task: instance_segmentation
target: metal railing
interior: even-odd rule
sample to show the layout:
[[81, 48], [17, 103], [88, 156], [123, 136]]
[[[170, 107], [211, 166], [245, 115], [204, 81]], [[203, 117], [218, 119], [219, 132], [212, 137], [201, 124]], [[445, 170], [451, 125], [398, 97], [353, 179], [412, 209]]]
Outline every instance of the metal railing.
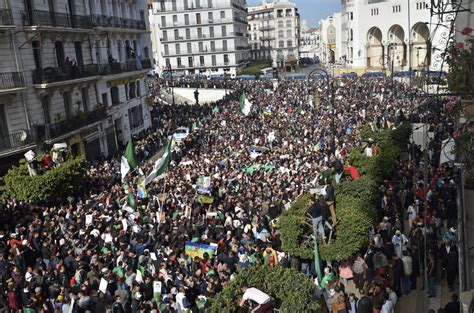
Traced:
[[71, 80], [90, 77], [97, 76], [99, 75], [99, 68], [98, 64], [88, 64], [90, 65], [78, 66], [64, 66], [56, 68], [51, 67], [47, 67], [43, 69], [37, 69], [33, 71], [33, 84], [41, 84], [58, 82]]
[[38, 137], [44, 140], [52, 139], [67, 134], [104, 119], [107, 117], [106, 107], [101, 107], [92, 111], [86, 112], [81, 112], [78, 114], [59, 122], [50, 124], [38, 125], [37, 128]]
[[22, 10], [23, 22], [24, 26], [33, 26], [38, 25], [55, 27], [72, 28], [93, 29], [92, 16], [85, 16], [62, 13], [48, 11], [34, 10], [33, 9], [31, 17]]
[[16, 132], [11, 134], [9, 134], [6, 136], [0, 136], [0, 151], [4, 151], [22, 147], [29, 144], [34, 142], [35, 138], [33, 133], [25, 130], [25, 131]]
[[23, 75], [23, 73], [19, 72], [7, 72], [3, 73], [0, 73], [0, 90], [4, 90], [18, 88], [25, 87], [25, 83]]
[[134, 59], [124, 62], [114, 62], [102, 64], [99, 65], [99, 75], [111, 75], [140, 70], [146, 69], [150, 69], [152, 65], [150, 59], [144, 59], [140, 61]]
[[12, 13], [10, 9], [0, 9], [0, 25], [13, 25], [13, 18]]

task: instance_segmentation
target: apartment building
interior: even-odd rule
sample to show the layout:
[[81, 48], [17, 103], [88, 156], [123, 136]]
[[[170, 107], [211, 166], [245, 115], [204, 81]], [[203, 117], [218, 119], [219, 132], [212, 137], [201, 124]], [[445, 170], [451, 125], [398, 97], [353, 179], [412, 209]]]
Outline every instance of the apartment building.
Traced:
[[299, 31], [300, 17], [296, 5], [288, 0], [275, 0], [272, 2], [263, 1], [262, 4], [248, 7], [248, 18], [250, 52], [252, 59], [257, 60], [271, 59], [275, 61], [279, 67], [291, 67], [297, 64], [299, 57]]
[[315, 59], [319, 58], [320, 52], [320, 32], [318, 28], [313, 28], [309, 27], [306, 20], [302, 20], [300, 24], [299, 52], [299, 58], [306, 58]]
[[5, 166], [20, 158], [24, 152], [32, 148], [47, 148], [58, 142], [64, 142], [68, 144], [73, 154], [83, 156], [90, 160], [115, 154], [120, 144], [125, 144], [131, 136], [149, 127], [151, 123], [148, 107], [147, 73], [153, 65], [150, 59], [151, 48], [146, 3], [140, 0], [125, 1], [117, 0], [93, 0], [89, 1], [67, 0], [51, 0], [47, 1], [31, 0], [17, 2], [6, 0], [0, 10], [0, 32], [4, 33], [0, 38], [0, 96], [0, 162]]
[[245, 0], [174, 0], [170, 1], [161, 0], [152, 2], [151, 10], [154, 18], [157, 22], [154, 27], [158, 27], [161, 35], [159, 39], [159, 47], [154, 48], [157, 54], [160, 73], [171, 69], [175, 73], [186, 75], [200, 74], [208, 76], [229, 74], [233, 76], [239, 73], [240, 69], [248, 63], [249, 59], [247, 31], [247, 14], [245, 6]]

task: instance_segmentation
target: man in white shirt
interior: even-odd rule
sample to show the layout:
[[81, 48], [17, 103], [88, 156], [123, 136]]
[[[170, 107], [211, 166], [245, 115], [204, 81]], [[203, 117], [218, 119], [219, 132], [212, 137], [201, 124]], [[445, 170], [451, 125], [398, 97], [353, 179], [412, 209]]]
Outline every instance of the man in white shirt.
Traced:
[[248, 288], [244, 286], [240, 288], [242, 289], [243, 295], [241, 300], [238, 306], [243, 306], [247, 300], [257, 304], [251, 311], [253, 313], [260, 313], [273, 312], [273, 305], [271, 297], [267, 294], [260, 290], [256, 288]]

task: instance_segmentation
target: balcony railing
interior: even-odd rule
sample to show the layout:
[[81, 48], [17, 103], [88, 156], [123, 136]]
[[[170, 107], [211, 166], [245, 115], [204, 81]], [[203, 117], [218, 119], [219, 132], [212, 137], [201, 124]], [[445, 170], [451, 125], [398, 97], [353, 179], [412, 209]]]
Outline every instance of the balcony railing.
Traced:
[[23, 18], [23, 24], [29, 26], [33, 26], [38, 25], [45, 26], [69, 28], [93, 29], [92, 16], [84, 16], [53, 12], [47, 11], [33, 10], [31, 18], [24, 12], [22, 12]]
[[33, 84], [42, 84], [59, 82], [77, 79], [91, 77], [99, 75], [99, 66], [96, 64], [88, 64], [90, 65], [78, 66], [65, 66], [57, 68], [48, 67], [43, 69], [38, 69], [33, 71]]
[[104, 119], [107, 117], [107, 112], [105, 107], [101, 107], [89, 112], [82, 112], [76, 115], [59, 122], [51, 124], [39, 125], [37, 130], [38, 134], [38, 137], [44, 140], [48, 140], [56, 138], [63, 135], [67, 134]]
[[19, 72], [8, 72], [4, 73], [0, 73], [0, 90], [5, 90], [19, 88], [25, 87], [25, 83], [23, 75], [23, 73]]
[[12, 150], [13, 149], [22, 147], [34, 142], [35, 142], [35, 140], [34, 133], [26, 131], [22, 131], [7, 135], [8, 136], [0, 136], [0, 151]]
[[93, 25], [96, 27], [109, 27], [129, 29], [137, 29], [142, 30], [146, 29], [145, 21], [125, 18], [114, 17], [102, 15], [93, 15], [92, 18]]
[[7, 9], [0, 9], [0, 25], [13, 25], [13, 18], [11, 10]]
[[113, 62], [105, 64], [99, 64], [100, 72], [99, 70], [100, 75], [110, 75], [124, 73], [129, 72], [146, 69], [151, 69], [151, 59], [138, 60], [134, 60], [129, 60], [125, 62]]

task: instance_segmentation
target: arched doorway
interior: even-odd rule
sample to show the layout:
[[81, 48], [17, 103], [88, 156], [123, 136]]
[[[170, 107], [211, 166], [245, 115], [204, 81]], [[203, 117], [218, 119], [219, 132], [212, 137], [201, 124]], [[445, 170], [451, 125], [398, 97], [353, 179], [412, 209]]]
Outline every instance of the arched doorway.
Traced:
[[381, 30], [377, 27], [373, 27], [369, 29], [367, 43], [368, 41], [367, 52], [367, 67], [377, 67], [381, 66], [380, 61], [384, 56], [384, 51], [382, 43], [382, 34]]
[[428, 26], [424, 23], [419, 22], [415, 24], [412, 29], [411, 33], [412, 37], [412, 48], [411, 52], [412, 56], [412, 66], [419, 68], [429, 67], [431, 63], [431, 53], [430, 34]]
[[389, 47], [387, 52], [395, 67], [404, 67], [407, 63], [407, 49], [406, 45], [404, 41], [405, 37], [405, 33], [403, 29], [400, 25], [392, 25], [388, 31], [388, 35]]

